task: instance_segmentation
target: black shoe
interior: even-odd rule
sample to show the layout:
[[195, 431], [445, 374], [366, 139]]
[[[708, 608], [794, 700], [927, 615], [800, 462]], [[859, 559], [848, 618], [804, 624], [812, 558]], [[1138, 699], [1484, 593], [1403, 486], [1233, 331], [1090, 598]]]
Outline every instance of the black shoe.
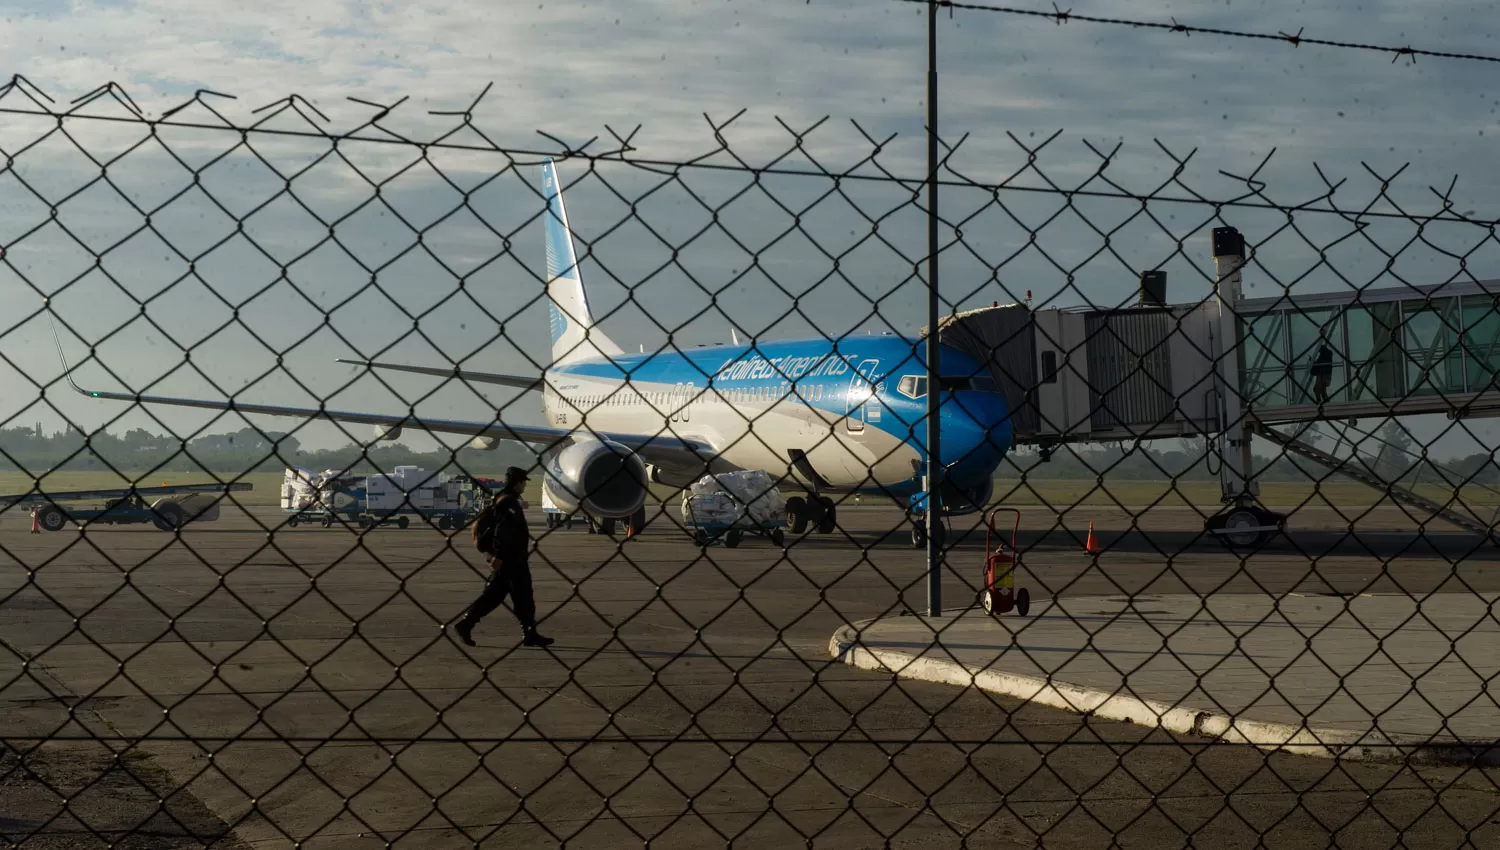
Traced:
[[522, 645], [529, 647], [548, 647], [555, 643], [555, 640], [541, 635], [533, 629], [529, 629], [525, 631]]
[[465, 621], [459, 621], [454, 627], [454, 631], [465, 645], [472, 647], [478, 646], [472, 638], [472, 631], [473, 625]]

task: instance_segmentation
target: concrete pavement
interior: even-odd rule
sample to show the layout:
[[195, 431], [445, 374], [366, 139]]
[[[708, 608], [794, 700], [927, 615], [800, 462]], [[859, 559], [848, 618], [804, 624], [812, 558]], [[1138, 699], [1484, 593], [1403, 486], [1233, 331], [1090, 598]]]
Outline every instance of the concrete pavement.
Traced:
[[967, 685], [1056, 708], [1266, 748], [1349, 759], [1500, 764], [1500, 622], [1494, 614], [1500, 595], [1446, 592], [1427, 594], [1157, 594], [1073, 597], [1034, 602], [1031, 616], [987, 616], [977, 608], [951, 618], [896, 617], [841, 627], [830, 644], [831, 655], [858, 668], [893, 671], [902, 678]]
[[[172, 537], [143, 527], [29, 536], [23, 516], [0, 526], [0, 737], [26, 758], [0, 755], [0, 848], [192, 847], [323, 850], [650, 846], [977, 847], [1162, 847], [1455, 846], [1452, 836], [1500, 846], [1500, 782], [1485, 769], [1329, 763], [1065, 712], [1011, 698], [852, 668], [828, 658], [828, 636], [841, 626], [918, 609], [925, 595], [921, 555], [887, 534], [900, 528], [900, 512], [867, 506], [841, 520], [843, 534], [795, 540], [784, 552], [755, 539], [736, 549], [697, 550], [676, 529], [654, 526], [626, 545], [577, 530], [546, 535], [533, 567], [544, 630], [560, 640], [550, 651], [518, 650], [514, 623], [501, 611], [477, 630], [478, 648], [461, 647], [441, 627], [477, 594], [482, 578], [465, 542], [425, 528], [353, 534], [341, 529], [268, 530], [242, 515]], [[1152, 546], [1185, 525], [1179, 512], [1144, 517], [1150, 533], [1118, 539], [1097, 565], [1081, 555], [1073, 535], [1047, 535], [1026, 551], [1027, 583], [1075, 594], [1211, 592], [1229, 582], [1247, 587], [1360, 589], [1395, 576], [1409, 586], [1434, 588], [1460, 579], [1485, 593], [1500, 593], [1500, 562], [1471, 557], [1455, 568], [1446, 549], [1365, 548], [1316, 531], [1290, 542], [1332, 550], [1310, 577], [1306, 556], [1289, 542], [1247, 562], [1205, 541], [1175, 549], [1169, 570]], [[958, 544], [942, 585], [949, 601], [972, 600], [980, 540]]]

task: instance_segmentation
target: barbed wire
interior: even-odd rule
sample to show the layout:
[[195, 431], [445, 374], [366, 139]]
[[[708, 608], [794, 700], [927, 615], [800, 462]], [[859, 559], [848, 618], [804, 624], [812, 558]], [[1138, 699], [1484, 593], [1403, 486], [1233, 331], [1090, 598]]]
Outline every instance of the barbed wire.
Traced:
[[[639, 157], [630, 142], [641, 128], [624, 135], [606, 126], [619, 146], [601, 154], [589, 150], [599, 136], [575, 147], [542, 130], [535, 131], [557, 147], [538, 148], [499, 144], [480, 132], [485, 144], [453, 141], [449, 138], [462, 129], [475, 130], [471, 114], [491, 88], [489, 84], [465, 110], [429, 110], [429, 115], [458, 115], [460, 122], [425, 139], [408, 138], [379, 125], [409, 98], [384, 107], [352, 96], [349, 101], [380, 107], [381, 112], [364, 123], [343, 132], [330, 132], [297, 106], [304, 100], [296, 93], [252, 110], [252, 115], [275, 109], [253, 124], [241, 127], [208, 105], [202, 96], [233, 97], [219, 92], [200, 91], [190, 101], [165, 110], [161, 119], [149, 119], [119, 85], [111, 83], [73, 101], [69, 110], [56, 112], [37, 98], [53, 100], [18, 73], [0, 89], [0, 115], [43, 115], [57, 119], [140, 124], [152, 129], [230, 130], [256, 136], [405, 147], [505, 155], [519, 165], [536, 164], [547, 158], [580, 160], [593, 165], [621, 162], [667, 174], [696, 171], [826, 179], [851, 183], [896, 183], [916, 191], [929, 182], [926, 173], [903, 176], [878, 163], [878, 158], [898, 136], [876, 137], [856, 120], [849, 122], [871, 145], [871, 154], [839, 170], [781, 164], [802, 150], [799, 146], [771, 158], [770, 164], [755, 164], [734, 155], [723, 133], [746, 113], [744, 109], [720, 123], [704, 114], [716, 145], [700, 154], [676, 158]], [[1036, 168], [1020, 168], [999, 181], [974, 177], [960, 170], [952, 161], [965, 140], [938, 139], [943, 153], [935, 183], [942, 188], [966, 188], [991, 192], [1057, 196], [1069, 199], [1131, 200], [1227, 210], [1283, 211], [1339, 217], [1357, 228], [1376, 221], [1458, 222], [1489, 230], [1500, 224], [1500, 218], [1482, 218], [1458, 211], [1451, 197], [1459, 182], [1456, 174], [1447, 188], [1425, 187], [1437, 203], [1435, 212], [1379, 209], [1371, 202], [1358, 209], [1341, 209], [1332, 199], [1348, 178], [1332, 179], [1317, 162], [1311, 165], [1322, 187], [1304, 200], [1282, 201], [1269, 197], [1260, 175], [1278, 152], [1273, 147], [1246, 176], [1220, 170], [1216, 173], [1246, 187], [1240, 194], [1211, 198], [1192, 189], [1178, 179], [1198, 153], [1196, 147], [1182, 155], [1155, 138], [1151, 143], [1172, 161], [1171, 177], [1152, 190], [1135, 192], [1108, 180], [1111, 189], [1086, 188], [1102, 177], [1124, 145], [1105, 151], [1084, 139], [1084, 146], [1097, 161], [1095, 171], [1081, 175], [1077, 186], [1024, 185], [1019, 182]], [[1032, 146], [1008, 131], [1007, 136], [1030, 161], [1063, 136], [1060, 129]], [[78, 111], [108, 96], [126, 106], [128, 114], [118, 117]], [[194, 104], [211, 110], [217, 124], [170, 119]], [[1363, 161], [1359, 165], [1377, 184], [1390, 185], [1408, 169], [1409, 161], [1383, 175]], [[776, 119], [786, 131], [803, 143], [831, 118], [825, 115], [799, 131]], [[309, 125], [309, 129], [266, 126], [274, 118], [288, 111]], [[30, 98], [31, 107], [13, 107], [4, 101], [14, 91]], [[731, 162], [711, 162], [718, 156], [730, 156]], [[873, 168], [876, 173], [860, 173], [862, 168]]]
[[1407, 56], [1414, 64], [1417, 56], [1493, 63], [1500, 62], [1500, 57], [1481, 54], [1455, 52], [1405, 46], [1388, 46], [1319, 38], [1303, 35], [1305, 28], [1298, 28], [1297, 33], [1250, 31], [1182, 24], [1173, 17], [1167, 22], [1089, 15], [1061, 9], [1054, 2], [1052, 11], [1011, 7], [955, 0], [893, 0], [904, 4], [1045, 19], [1060, 25], [1072, 22], [1090, 23], [1178, 33], [1188, 36], [1196, 34], [1285, 43], [1294, 48], [1307, 45], [1392, 54], [1392, 63]]

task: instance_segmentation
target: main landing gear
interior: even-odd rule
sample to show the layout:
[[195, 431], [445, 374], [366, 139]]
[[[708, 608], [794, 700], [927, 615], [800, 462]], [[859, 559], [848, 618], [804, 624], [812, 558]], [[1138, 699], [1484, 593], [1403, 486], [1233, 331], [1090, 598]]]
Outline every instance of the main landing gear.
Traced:
[[806, 497], [790, 497], [786, 502], [788, 532], [795, 534], [806, 533], [810, 527], [823, 534], [831, 533], [836, 529], [837, 507], [832, 498], [810, 494]]

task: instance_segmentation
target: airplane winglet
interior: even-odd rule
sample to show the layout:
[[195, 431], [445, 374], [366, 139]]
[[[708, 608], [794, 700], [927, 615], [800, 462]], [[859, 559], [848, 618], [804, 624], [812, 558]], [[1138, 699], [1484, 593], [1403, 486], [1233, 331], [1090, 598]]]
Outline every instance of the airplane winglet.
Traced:
[[49, 309], [47, 315], [59, 356], [63, 366], [64, 376], [71, 387], [80, 394], [87, 395], [94, 395], [80, 387], [73, 379], [71, 367], [68, 362], [60, 339], [60, 335]]

